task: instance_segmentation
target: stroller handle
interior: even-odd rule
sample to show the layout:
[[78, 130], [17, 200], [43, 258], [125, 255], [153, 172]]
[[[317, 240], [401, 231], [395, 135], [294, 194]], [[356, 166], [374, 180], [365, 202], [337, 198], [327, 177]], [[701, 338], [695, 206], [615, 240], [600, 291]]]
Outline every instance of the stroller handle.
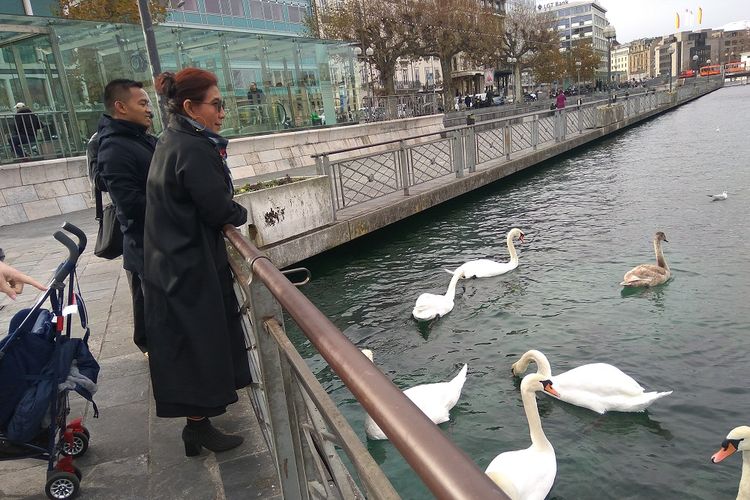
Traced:
[[53, 279], [54, 283], [62, 283], [65, 279], [75, 267], [79, 256], [79, 248], [70, 238], [60, 231], [56, 231], [53, 235], [53, 237], [65, 246], [69, 252], [69, 257], [57, 270]]
[[87, 243], [87, 238], [85, 234], [81, 229], [67, 221], [65, 221], [61, 227], [65, 230], [71, 233], [77, 237], [78, 241], [78, 255], [82, 254], [86, 247]]

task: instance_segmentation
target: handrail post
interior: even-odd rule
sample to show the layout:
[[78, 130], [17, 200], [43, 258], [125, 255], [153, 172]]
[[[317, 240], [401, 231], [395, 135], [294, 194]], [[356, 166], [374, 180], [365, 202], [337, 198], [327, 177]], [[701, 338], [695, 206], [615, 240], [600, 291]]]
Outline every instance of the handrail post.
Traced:
[[469, 173], [474, 173], [476, 170], [476, 156], [477, 150], [476, 139], [476, 135], [474, 126], [469, 126], [468, 128], [464, 129], [465, 133], [464, 141], [467, 163]]
[[272, 453], [276, 462], [283, 498], [309, 499], [298, 426], [299, 422], [294, 410], [290, 370], [286, 367], [277, 347], [264, 327], [264, 320], [273, 317], [279, 324], [283, 325], [282, 309], [269, 290], [260, 279], [252, 275], [248, 284], [250, 304], [248, 311], [258, 346], [262, 368], [262, 380], [269, 409], [269, 421], [273, 448]]
[[533, 150], [537, 150], [538, 145], [539, 141], [539, 118], [538, 114], [534, 114], [532, 121], [532, 127], [531, 142]]
[[511, 129], [510, 125], [507, 121], [504, 126], [504, 149], [506, 156], [506, 160], [510, 160], [511, 151], [512, 147]]
[[326, 173], [325, 172], [321, 156], [316, 156], [315, 158], [316, 172], [317, 175], [323, 175]]
[[456, 178], [460, 178], [464, 176], [464, 150], [462, 142], [462, 133], [460, 130], [453, 133], [452, 142], [453, 149], [454, 167], [456, 175]]
[[582, 134], [583, 128], [583, 116], [581, 106], [581, 104], [578, 104], [577, 109], [577, 122], [578, 130], [579, 134]]
[[[331, 207], [333, 219], [334, 221], [338, 220], [336, 215], [337, 211], [336, 208], [338, 204], [338, 200], [336, 192], [335, 181], [336, 183], [335, 176], [333, 170], [330, 165], [329, 155], [325, 154], [321, 157], [316, 157], [316, 165], [319, 158], [321, 161], [323, 170], [323, 174], [328, 176], [329, 180], [329, 185], [331, 192]], [[343, 192], [342, 195], [343, 198]]]
[[405, 147], [405, 143], [403, 140], [399, 142], [399, 160], [401, 176], [402, 179], [404, 196], [409, 196], [409, 191], [410, 183], [408, 173], [409, 172], [408, 165], [408, 158], [409, 154]]

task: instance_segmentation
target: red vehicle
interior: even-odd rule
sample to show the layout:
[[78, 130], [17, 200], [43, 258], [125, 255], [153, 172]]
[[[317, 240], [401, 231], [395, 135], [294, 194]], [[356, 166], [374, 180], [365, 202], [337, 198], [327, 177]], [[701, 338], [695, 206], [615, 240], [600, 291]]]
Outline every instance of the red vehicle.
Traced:
[[688, 78], [695, 77], [696, 75], [696, 71], [691, 69], [689, 69], [681, 72], [678, 76], [678, 78]]
[[708, 66], [704, 66], [700, 68], [700, 76], [704, 76], [719, 75], [721, 74], [721, 66], [719, 65], [710, 65]]

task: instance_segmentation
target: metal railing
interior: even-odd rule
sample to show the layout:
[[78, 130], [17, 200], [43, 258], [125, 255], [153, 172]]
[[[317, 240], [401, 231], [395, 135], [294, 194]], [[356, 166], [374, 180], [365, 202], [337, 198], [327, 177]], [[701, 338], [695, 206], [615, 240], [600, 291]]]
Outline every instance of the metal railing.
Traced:
[[633, 118], [669, 105], [673, 102], [679, 103], [699, 96], [722, 85], [717, 79], [711, 82], [700, 80], [692, 84], [676, 88], [676, 102], [668, 91], [651, 89], [632, 94], [625, 92], [606, 98], [573, 105], [560, 110], [546, 109], [449, 128], [434, 133], [419, 135], [357, 147], [342, 149], [312, 156], [316, 162], [318, 174], [329, 176], [334, 212], [400, 191], [409, 196], [411, 186], [450, 175], [460, 178], [467, 171], [471, 173], [488, 166], [488, 162], [508, 161], [512, 158], [560, 142], [598, 126], [597, 121], [598, 108], [609, 104], [622, 108], [623, 118]]
[[[235, 281], [235, 289], [241, 309], [253, 381], [249, 394], [278, 470], [283, 497], [296, 499], [329, 498], [346, 500], [362, 498], [395, 499], [400, 497], [284, 333], [282, 310], [286, 311], [367, 412], [383, 430], [415, 472], [437, 498], [466, 499], [506, 499], [506, 495], [372, 363], [256, 248], [245, 239], [235, 227], [225, 226], [224, 231]], [[352, 476], [339, 455], [339, 450], [345, 454], [353, 470]]]
[[13, 163], [21, 161], [46, 159], [76, 155], [85, 153], [80, 144], [80, 139], [71, 135], [67, 118], [67, 113], [59, 111], [50, 112], [0, 113], [0, 164]]
[[362, 98], [362, 108], [358, 111], [359, 120], [365, 122], [381, 121], [415, 117], [437, 114], [443, 112], [443, 97], [441, 93], [427, 93], [384, 96], [366, 96]]

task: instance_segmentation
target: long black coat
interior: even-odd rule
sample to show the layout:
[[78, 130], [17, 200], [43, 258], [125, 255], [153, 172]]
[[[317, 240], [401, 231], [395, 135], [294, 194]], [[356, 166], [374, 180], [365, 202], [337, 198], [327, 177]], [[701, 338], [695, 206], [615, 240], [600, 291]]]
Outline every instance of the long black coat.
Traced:
[[223, 414], [221, 407], [237, 401], [236, 389], [250, 384], [250, 375], [238, 310], [232, 287], [232, 280], [221, 227], [227, 223], [239, 226], [246, 222], [247, 211], [232, 200], [231, 179], [215, 144], [183, 119], [174, 117], [158, 141], [148, 176], [145, 230], [145, 255], [144, 284], [146, 331], [149, 344], [149, 361], [157, 414], [166, 417]]

